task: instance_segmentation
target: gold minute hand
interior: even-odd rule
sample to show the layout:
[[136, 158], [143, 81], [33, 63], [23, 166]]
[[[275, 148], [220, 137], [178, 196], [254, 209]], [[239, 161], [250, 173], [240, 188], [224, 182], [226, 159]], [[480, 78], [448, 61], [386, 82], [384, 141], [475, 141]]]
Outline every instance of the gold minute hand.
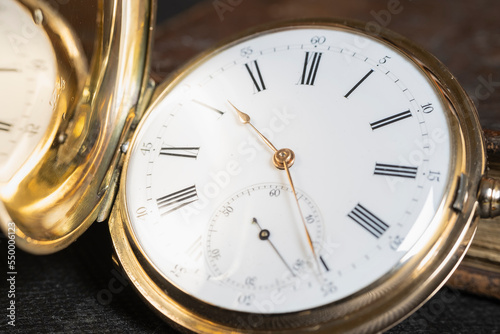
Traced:
[[318, 270], [320, 269], [318, 257], [316, 254], [312, 241], [312, 239], [308, 230], [298, 199], [297, 195], [291, 175], [289, 168], [294, 162], [295, 156], [293, 151], [287, 148], [278, 150], [274, 155], [273, 160], [276, 167], [280, 169], [285, 169], [287, 176], [289, 182], [298, 208], [299, 214], [303, 224], [306, 234], [308, 242], [317, 266]]

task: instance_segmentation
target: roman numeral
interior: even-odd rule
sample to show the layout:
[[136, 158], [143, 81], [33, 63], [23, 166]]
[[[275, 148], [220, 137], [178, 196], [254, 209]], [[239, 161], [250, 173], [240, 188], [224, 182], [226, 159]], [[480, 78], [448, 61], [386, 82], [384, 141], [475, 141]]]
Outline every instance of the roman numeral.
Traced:
[[[253, 65], [254, 66], [248, 65], [252, 63], [246, 63], [245, 66], [252, 80], [254, 85], [257, 90], [257, 92], [259, 92], [266, 89], [258, 64], [256, 60], [252, 61]], [[255, 68], [255, 74], [253, 69], [251, 67]]]
[[381, 175], [399, 177], [416, 179], [418, 167], [403, 166], [384, 164], [376, 163], [375, 169], [374, 171], [374, 175]]
[[171, 156], [180, 157], [191, 158], [196, 159], [199, 151], [199, 147], [162, 147], [160, 151], [160, 155], [164, 155]]
[[0, 122], [0, 131], [4, 131], [9, 132], [11, 130], [12, 124], [9, 124], [4, 122]]
[[160, 211], [164, 211], [161, 214], [162, 216], [181, 208], [186, 205], [190, 204], [198, 199], [197, 194], [196, 188], [194, 185], [178, 191], [157, 199], [157, 204]]
[[310, 53], [306, 51], [303, 70], [300, 84], [305, 85], [314, 85], [320, 61], [321, 61], [322, 53], [316, 52], [313, 53], [312, 60], [309, 58]]
[[410, 110], [408, 110], [391, 116], [372, 123], [370, 123], [372, 130], [376, 130], [377, 129], [396, 122], [403, 120], [407, 118], [412, 117]]
[[367, 231], [371, 234], [377, 238], [380, 238], [383, 234], [389, 227], [389, 226], [364, 207], [358, 203], [354, 209], [347, 216], [352, 219]]
[[374, 71], [372, 68], [362, 79], [358, 81], [358, 83], [343, 97], [347, 98], [365, 81]]

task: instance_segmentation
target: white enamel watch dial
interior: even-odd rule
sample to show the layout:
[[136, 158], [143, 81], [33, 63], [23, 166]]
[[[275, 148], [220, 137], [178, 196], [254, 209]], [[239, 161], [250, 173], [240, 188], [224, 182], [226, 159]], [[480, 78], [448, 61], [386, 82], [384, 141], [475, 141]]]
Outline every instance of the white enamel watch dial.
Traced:
[[[136, 134], [126, 172], [126, 201], [132, 234], [155, 269], [174, 287], [202, 302], [232, 311], [277, 314], [308, 310], [338, 301], [362, 290], [396, 268], [412, 254], [435, 227], [433, 221], [441, 206], [448, 183], [451, 162], [449, 121], [439, 93], [430, 80], [416, 64], [387, 44], [353, 32], [322, 27], [291, 27], [257, 34], [220, 49], [198, 63], [173, 84], [171, 91], [154, 106]], [[286, 172], [273, 165], [273, 149], [257, 134], [256, 128], [278, 149], [289, 148], [295, 153], [295, 163], [288, 168], [298, 196], [299, 210]], [[250, 116], [251, 124], [243, 122], [236, 109]]]
[[57, 68], [56, 58], [49, 38], [40, 24], [35, 23], [37, 13], [32, 13], [18, 2], [10, 0], [5, 0], [0, 5], [0, 44], [4, 46], [0, 50], [0, 84], [3, 88], [0, 92], [0, 98], [4, 104], [0, 111], [0, 176], [0, 182], [7, 181], [21, 166], [38, 145], [48, 127], [52, 117], [55, 100], [54, 96]]

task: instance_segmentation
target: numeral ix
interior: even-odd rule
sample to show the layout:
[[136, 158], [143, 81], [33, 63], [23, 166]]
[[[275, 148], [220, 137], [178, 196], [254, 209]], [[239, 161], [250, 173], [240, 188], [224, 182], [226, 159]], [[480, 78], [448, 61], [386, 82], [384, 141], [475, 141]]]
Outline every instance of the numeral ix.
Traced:
[[170, 156], [181, 157], [192, 158], [196, 159], [199, 151], [199, 147], [162, 147], [160, 151], [160, 155], [165, 155]]
[[194, 185], [178, 191], [157, 199], [157, 204], [160, 211], [164, 211], [160, 215], [165, 215], [171, 212], [181, 208], [186, 205], [190, 204], [198, 199], [197, 194], [196, 188]]

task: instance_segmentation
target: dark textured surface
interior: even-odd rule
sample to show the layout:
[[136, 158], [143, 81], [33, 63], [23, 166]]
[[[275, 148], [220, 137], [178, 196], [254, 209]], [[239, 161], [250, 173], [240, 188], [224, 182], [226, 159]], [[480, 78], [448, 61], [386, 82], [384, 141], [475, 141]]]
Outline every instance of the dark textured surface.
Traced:
[[[18, 251], [16, 261], [18, 274], [16, 280], [16, 326], [13, 330], [20, 333], [84, 332], [101, 333], [129, 332], [162, 333], [174, 332], [145, 305], [129, 284], [121, 280], [111, 261], [111, 244], [106, 223], [96, 223], [74, 244], [57, 254], [40, 257]], [[500, 129], [500, 85], [484, 86], [485, 79], [500, 83], [500, 2], [492, 0], [466, 1], [401, 1], [402, 11], [396, 15], [392, 15], [387, 27], [400, 33], [422, 45], [443, 61], [456, 76], [478, 105], [481, 112], [481, 122], [491, 128]], [[244, 0], [230, 12], [226, 12], [222, 22], [217, 15], [210, 0], [199, 15], [206, 16], [213, 22], [209, 29], [202, 30], [202, 41], [194, 44], [188, 28], [178, 31], [173, 28], [183, 26], [179, 19], [164, 26], [158, 35], [157, 50], [161, 50], [163, 57], [159, 58], [160, 51], [155, 54], [155, 65], [153, 69], [158, 77], [164, 76], [176, 66], [174, 60], [164, 56], [166, 51], [182, 52], [183, 59], [205, 49], [221, 38], [236, 32], [234, 26], [245, 27], [264, 22], [266, 17], [283, 18], [295, 17], [298, 10], [305, 16], [334, 16], [349, 17], [367, 21], [375, 21], [371, 11], [379, 12], [387, 9], [388, 1], [308, 1]], [[416, 313], [391, 330], [390, 333], [500, 333], [500, 302], [444, 288]], [[6, 306], [6, 239], [2, 238], [0, 244], [2, 267], [0, 290], [0, 332], [6, 330]], [[251, 12], [251, 1], [266, 3], [267, 13]], [[103, 291], [115, 290], [110, 299], [103, 300]], [[160, 0], [165, 12], [162, 17], [168, 16], [167, 1]], [[191, 1], [174, 1], [175, 5], [188, 5]]]
[[[16, 327], [8, 330], [17, 333], [60, 333], [65, 332], [88, 333], [134, 333], [138, 332], [151, 333], [176, 333], [147, 307], [129, 284], [123, 285], [116, 278], [117, 272], [111, 263], [111, 240], [105, 223], [96, 223], [73, 245], [57, 254], [40, 257], [18, 252], [17, 256], [16, 305]], [[471, 295], [455, 290], [444, 288], [416, 313], [399, 325], [391, 330], [390, 333], [500, 333], [500, 302]], [[117, 293], [111, 294], [111, 299], [102, 300], [102, 289], [109, 290], [110, 281]], [[3, 310], [7, 298], [3, 284], [0, 299]], [[5, 254], [6, 239], [0, 239], [1, 254]], [[5, 328], [5, 316], [2, 312], [0, 332]]]

